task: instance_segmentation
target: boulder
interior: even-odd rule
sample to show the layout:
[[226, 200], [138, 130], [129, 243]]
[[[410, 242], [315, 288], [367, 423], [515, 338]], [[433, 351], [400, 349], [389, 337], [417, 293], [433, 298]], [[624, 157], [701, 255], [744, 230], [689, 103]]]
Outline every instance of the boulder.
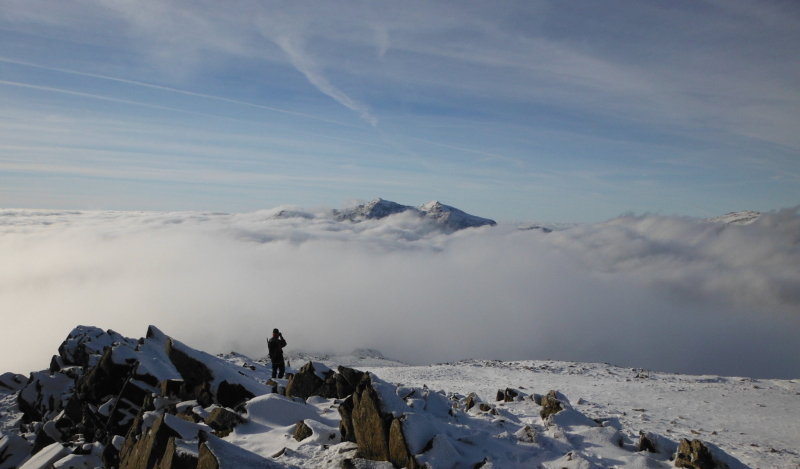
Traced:
[[728, 465], [716, 459], [712, 456], [711, 452], [702, 441], [695, 439], [691, 441], [686, 439], [682, 439], [678, 447], [675, 459], [675, 467], [695, 469], [729, 469]]
[[472, 392], [467, 397], [464, 404], [464, 411], [468, 411], [478, 403], [480, 402], [480, 400], [477, 396], [476, 393]]
[[522, 393], [518, 390], [511, 388], [506, 388], [504, 393], [504, 397], [503, 402], [513, 402], [522, 399]]
[[540, 418], [545, 419], [551, 415], [556, 413], [562, 410], [561, 403], [557, 397], [556, 392], [552, 390], [546, 395], [542, 396], [541, 401], [542, 410], [540, 412]]
[[[324, 386], [333, 374], [333, 370], [316, 370], [314, 362], [309, 362], [300, 368], [299, 372], [290, 376], [286, 390], [287, 397], [300, 397], [304, 400], [313, 395], [321, 395], [321, 393], [330, 394], [330, 384]], [[336, 397], [335, 390], [335, 380], [333, 383], [333, 395], [321, 396], [327, 398], [332, 397]], [[317, 367], [322, 367], [323, 365], [317, 363]], [[324, 378], [318, 375], [324, 373]]]
[[229, 432], [238, 425], [244, 422], [244, 419], [236, 413], [221, 407], [217, 407], [211, 411], [209, 415], [205, 419], [205, 423], [218, 432]]
[[303, 440], [313, 435], [313, 430], [303, 421], [299, 421], [296, 426], [296, 429], [294, 435], [294, 439], [298, 441], [298, 442]]
[[225, 407], [234, 408], [239, 405], [256, 396], [252, 392], [248, 391], [245, 387], [239, 384], [235, 383], [232, 384], [227, 381], [221, 381], [217, 390], [217, 401], [220, 405]]

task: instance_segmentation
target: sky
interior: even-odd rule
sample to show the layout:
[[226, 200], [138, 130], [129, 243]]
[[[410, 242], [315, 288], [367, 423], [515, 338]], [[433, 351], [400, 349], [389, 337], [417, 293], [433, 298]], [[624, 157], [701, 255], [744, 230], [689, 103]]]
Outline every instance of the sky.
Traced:
[[358, 223], [336, 220], [331, 211], [283, 206], [249, 213], [96, 211], [0, 209], [0, 311], [3, 335], [0, 341], [0, 372], [26, 373], [47, 368], [60, 344], [77, 324], [111, 329], [133, 339], [144, 336], [150, 323], [188, 345], [214, 354], [235, 351], [257, 359], [267, 355], [266, 340], [275, 326], [283, 332], [289, 354], [300, 352], [347, 354], [362, 348], [378, 349], [387, 357], [413, 364], [439, 363], [471, 358], [510, 360], [573, 360], [680, 373], [795, 379], [800, 377], [800, 241], [800, 214], [796, 208], [766, 214], [750, 225], [730, 225], [677, 216], [622, 216], [602, 223], [578, 225], [549, 233], [505, 223], [447, 233], [409, 212]]
[[477, 215], [502, 220], [601, 222], [629, 213], [707, 217], [745, 209], [767, 211], [797, 206], [800, 198], [800, 7], [793, 1], [576, 2], [571, 0], [510, 2], [327, 2], [98, 0], [66, 1], [4, 0], [0, 6], [0, 207], [87, 210], [251, 212], [287, 204], [339, 207], [379, 197], [415, 206], [435, 199]]

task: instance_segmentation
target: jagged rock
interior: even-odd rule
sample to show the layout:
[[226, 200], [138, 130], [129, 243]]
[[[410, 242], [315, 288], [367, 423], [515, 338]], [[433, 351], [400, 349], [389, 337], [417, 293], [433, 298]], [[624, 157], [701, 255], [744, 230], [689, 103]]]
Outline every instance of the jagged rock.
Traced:
[[352, 394], [355, 390], [364, 375], [364, 372], [343, 366], [339, 366], [337, 370], [339, 372], [336, 376], [336, 389], [338, 399], [343, 399]]
[[58, 349], [59, 354], [58, 365], [61, 369], [65, 366], [79, 366], [85, 368], [93, 367], [96, 363], [96, 361], [106, 348], [112, 347], [115, 343], [120, 344], [125, 344], [130, 347], [134, 347], [134, 342], [111, 330], [105, 331], [97, 327], [83, 326], [78, 326], [70, 332], [68, 336]]
[[481, 402], [480, 404], [479, 402], [479, 409], [484, 412], [488, 412], [492, 410], [493, 408], [491, 404]]
[[637, 447], [637, 451], [644, 451], [652, 453], [659, 453], [657, 441], [653, 438], [646, 432], [640, 430], [640, 436]]
[[540, 412], [540, 417], [544, 419], [562, 410], [561, 404], [556, 395], [556, 391], [551, 390], [547, 395], [541, 397], [541, 401], [542, 409]]
[[521, 392], [515, 389], [511, 388], [506, 388], [504, 394], [504, 402], [513, 402], [519, 400], [520, 400]]
[[356, 439], [352, 419], [352, 414], [354, 406], [352, 394], [350, 395], [339, 405], [338, 409], [341, 419], [339, 428], [342, 442], [348, 441], [351, 442], [356, 443]]
[[388, 461], [390, 456], [389, 451], [389, 432], [393, 417], [382, 412], [380, 406], [380, 400], [377, 393], [372, 386], [370, 374], [366, 373], [353, 395], [352, 424], [356, 442], [358, 446], [358, 456], [366, 459]]
[[294, 439], [298, 441], [298, 442], [303, 440], [313, 435], [313, 430], [307, 425], [306, 425], [304, 421], [298, 421], [294, 435]]
[[[403, 429], [404, 416], [397, 418], [392, 414], [383, 411], [380, 397], [373, 385], [371, 374], [365, 373], [354, 393], [339, 407], [350, 407], [348, 401], [352, 399], [352, 410], [340, 411], [342, 422], [340, 429], [343, 441], [355, 441], [359, 447], [355, 457], [376, 461], [389, 461], [396, 467], [416, 468], [418, 465], [409, 449]], [[345, 438], [350, 435], [341, 429], [348, 431], [351, 426], [354, 439]]]
[[204, 364], [196, 360], [177, 348], [170, 337], [166, 343], [166, 352], [169, 359], [183, 378], [187, 391], [211, 382], [213, 377], [209, 368]]
[[213, 409], [205, 420], [205, 423], [218, 432], [228, 432], [238, 425], [244, 422], [244, 419], [236, 413], [222, 407], [218, 407]]
[[471, 392], [468, 396], [465, 401], [464, 408], [465, 411], [468, 411], [478, 403], [480, 402], [476, 394], [477, 393]]
[[232, 408], [256, 396], [253, 393], [249, 391], [242, 385], [235, 383], [232, 384], [227, 381], [221, 381], [217, 390], [217, 402], [222, 406]]
[[[286, 395], [290, 397], [300, 397], [304, 400], [313, 395], [320, 395], [326, 381], [333, 374], [333, 370], [316, 370], [314, 362], [309, 362], [300, 368], [299, 372], [293, 375], [289, 378], [286, 390]], [[334, 395], [322, 396], [327, 398], [336, 397], [335, 392], [335, 383], [334, 386]], [[325, 378], [320, 377], [317, 373], [324, 373]], [[317, 364], [317, 368], [325, 365]]]
[[134, 430], [130, 431], [120, 452], [120, 464], [119, 469], [150, 469], [155, 467], [157, 462], [162, 459], [171, 438], [181, 438], [181, 435], [175, 430], [165, 423], [165, 419], [166, 415], [163, 415], [156, 420], [148, 431], [143, 433], [140, 438], [136, 441]]
[[728, 465], [718, 460], [713, 457], [710, 450], [704, 445], [702, 441], [695, 439], [691, 441], [686, 439], [682, 439], [678, 447], [675, 459], [675, 467], [680, 467], [694, 469], [729, 469]]
[[503, 390], [498, 390], [496, 396], [495, 400], [498, 401], [505, 401], [505, 391]]

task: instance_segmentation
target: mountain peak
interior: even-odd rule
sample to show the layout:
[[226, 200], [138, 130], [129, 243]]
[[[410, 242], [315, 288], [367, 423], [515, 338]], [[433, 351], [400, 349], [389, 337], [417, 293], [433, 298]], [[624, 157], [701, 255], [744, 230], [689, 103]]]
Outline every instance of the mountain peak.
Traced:
[[409, 211], [440, 224], [444, 228], [449, 231], [454, 231], [466, 228], [487, 225], [495, 226], [496, 221], [471, 215], [456, 208], [436, 201], [432, 201], [415, 208], [411, 206], [401, 204], [383, 199], [379, 198], [354, 207], [332, 211], [338, 221], [348, 220], [358, 222], [370, 219], [380, 219], [392, 215]]

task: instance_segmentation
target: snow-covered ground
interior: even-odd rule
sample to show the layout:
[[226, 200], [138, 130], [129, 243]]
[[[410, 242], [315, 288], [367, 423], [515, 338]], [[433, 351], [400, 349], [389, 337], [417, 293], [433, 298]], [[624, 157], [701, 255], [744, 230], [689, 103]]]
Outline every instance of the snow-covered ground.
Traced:
[[368, 355], [354, 356], [330, 356], [310, 355], [295, 358], [297, 363], [305, 359], [313, 359], [334, 368], [340, 364], [371, 372], [389, 382], [414, 387], [422, 387], [467, 395], [473, 391], [486, 402], [494, 402], [497, 391], [509, 387], [540, 395], [555, 389], [567, 396], [575, 409], [593, 419], [618, 419], [624, 434], [635, 440], [640, 430], [660, 434], [676, 442], [682, 439], [699, 439], [716, 445], [751, 468], [800, 468], [800, 380], [753, 379], [745, 377], [697, 376], [659, 372], [601, 364], [542, 360], [522, 361], [472, 360], [424, 366], [408, 366], [398, 362]]
[[[288, 372], [296, 373], [303, 364], [313, 360], [318, 375], [341, 365], [369, 372], [386, 410], [404, 418], [405, 439], [419, 462], [427, 462], [435, 469], [467, 468], [484, 459], [486, 468], [617, 468], [674, 467], [669, 458], [682, 439], [702, 439], [731, 469], [754, 468], [800, 468], [800, 381], [672, 374], [600, 364], [542, 360], [526, 361], [469, 360], [425, 366], [411, 366], [384, 357], [379, 351], [364, 349], [345, 356], [288, 352]], [[356, 444], [341, 441], [339, 400], [312, 396], [305, 400], [270, 393], [258, 394], [239, 411], [246, 421], [219, 440], [209, 436], [208, 444], [224, 457], [268, 459], [277, 468], [337, 468], [356, 454]], [[254, 390], [269, 380], [270, 363], [235, 353], [213, 357], [179, 344], [185, 352], [211, 366], [217, 379], [232, 376]], [[21, 414], [15, 391], [0, 385], [0, 450], [26, 444], [18, 435], [31, 441], [34, 433], [19, 433]], [[541, 406], [533, 399], [556, 390], [565, 410], [546, 418], [540, 417]], [[660, 455], [636, 450], [641, 431], [655, 436], [667, 450]], [[196, 439], [198, 431], [211, 431], [207, 426], [168, 417], [167, 422]], [[176, 406], [206, 418], [216, 405], [203, 409], [193, 400]], [[71, 452], [56, 445], [27, 461], [30, 466], [54, 451], [60, 459]], [[497, 392], [509, 388], [517, 390], [523, 398], [498, 403]], [[313, 434], [300, 441], [294, 438], [298, 420], [305, 423]], [[467, 408], [467, 395], [476, 393], [476, 407]], [[68, 457], [85, 462], [100, 460], [91, 455]], [[370, 463], [363, 467], [389, 469], [389, 463]], [[18, 467], [7, 460], [0, 468]], [[151, 420], [166, 411], [155, 409]], [[63, 459], [55, 467], [66, 467]], [[18, 440], [2, 439], [5, 434]], [[277, 382], [286, 387], [286, 379]]]

